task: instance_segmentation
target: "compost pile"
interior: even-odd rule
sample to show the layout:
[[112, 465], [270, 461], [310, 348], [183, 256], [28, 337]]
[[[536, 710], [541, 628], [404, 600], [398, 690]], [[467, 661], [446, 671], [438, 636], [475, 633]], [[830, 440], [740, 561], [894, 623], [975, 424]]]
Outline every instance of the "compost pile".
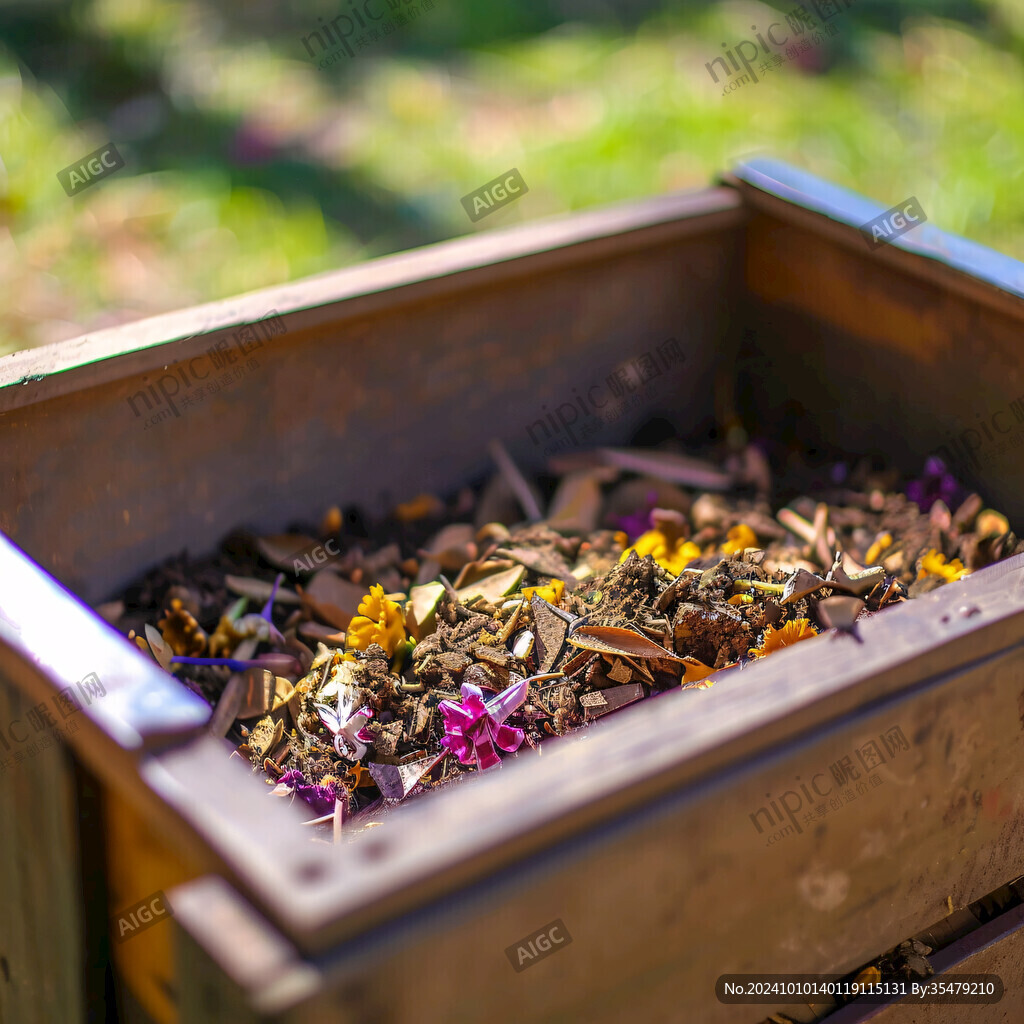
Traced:
[[753, 445], [715, 465], [669, 449], [601, 449], [552, 460], [548, 507], [499, 444], [491, 446], [499, 471], [479, 490], [459, 492], [450, 502], [420, 494], [367, 532], [355, 510], [328, 509], [319, 531], [263, 537], [236, 531], [210, 560], [171, 559], [102, 611], [144, 650], [214, 707], [211, 727], [265, 778], [274, 795], [305, 801], [312, 819], [339, 828], [360, 823], [403, 800], [485, 770], [544, 742], [586, 727], [632, 703], [671, 691], [709, 689], [719, 673], [831, 631], [846, 634], [853, 654], [861, 620], [1013, 554], [1022, 547], [1003, 516], [963, 490], [934, 459], [917, 481], [862, 465], [831, 464], [822, 480], [788, 467], [789, 499], [779, 508], [767, 459]]

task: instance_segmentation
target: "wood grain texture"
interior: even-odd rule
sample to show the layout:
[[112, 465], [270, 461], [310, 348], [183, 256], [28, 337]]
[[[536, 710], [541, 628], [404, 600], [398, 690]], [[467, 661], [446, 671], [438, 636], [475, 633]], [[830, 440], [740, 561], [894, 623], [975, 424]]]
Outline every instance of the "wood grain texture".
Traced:
[[[370, 931], [309, 962], [324, 976], [318, 996], [289, 1004], [274, 977], [244, 979], [250, 1003], [288, 1023], [418, 1019], [444, 1022], [671, 1019], [680, 1006], [701, 1022], [748, 1022], [756, 1018], [749, 1006], [725, 1006], [714, 999], [715, 978], [731, 972], [816, 973], [846, 972], [942, 917], [948, 902], [960, 909], [1016, 874], [1024, 822], [1024, 777], [1017, 769], [1022, 729], [1024, 646], [968, 669], [939, 676], [806, 736], [650, 803], [590, 836], [551, 844], [544, 856], [523, 860], [391, 926]], [[750, 816], [811, 780], [830, 798], [831, 766], [895, 726], [901, 726], [910, 746], [876, 769], [881, 781], [817, 822], [778, 838], [757, 828]], [[574, 939], [565, 949], [517, 975], [506, 958], [504, 949], [558, 917]], [[205, 943], [222, 970], [232, 970], [227, 933], [204, 928]], [[191, 930], [199, 908], [179, 915], [177, 925]]]
[[747, 216], [736, 189], [718, 187], [635, 200], [434, 244], [271, 288], [114, 327], [76, 338], [0, 357], [0, 410], [14, 409], [52, 397], [64, 397], [78, 388], [120, 380], [127, 374], [168, 365], [168, 352], [181, 356], [167, 346], [197, 333], [206, 334], [254, 322], [272, 308], [289, 314], [292, 329], [329, 328], [343, 321], [427, 298], [446, 298], [472, 287], [489, 286], [582, 263], [658, 247], [688, 237], [738, 227]]
[[[729, 313], [738, 283], [738, 229], [743, 217], [733, 194], [712, 191], [446, 244], [184, 314], [68, 343], [6, 373], [60, 373], [0, 390], [0, 478], [10, 481], [0, 511], [0, 529], [83, 598], [98, 603], [144, 568], [183, 548], [204, 553], [235, 525], [275, 533], [294, 518], [318, 519], [329, 505], [357, 502], [372, 512], [424, 490], [445, 491], [488, 469], [487, 441], [501, 437], [529, 471], [543, 462], [542, 446], [531, 443], [528, 425], [600, 382], [624, 362], [675, 336], [686, 354], [685, 373], [621, 417], [601, 440], [622, 440], [649, 415], [663, 411], [686, 432], [711, 416], [714, 370], [730, 365], [735, 346]], [[259, 364], [222, 391], [186, 406], [216, 373], [205, 353], [240, 324], [277, 308], [288, 334], [272, 338], [253, 354]], [[152, 416], [138, 394], [154, 384], [169, 394], [176, 414], [146, 426], [171, 408], [160, 394]]]
[[[174, 913], [175, 951], [183, 976], [190, 980], [181, 990], [181, 1019], [192, 1024], [216, 1024], [228, 1020], [242, 1024], [256, 1024], [270, 1019], [271, 1004], [282, 1005], [305, 1001], [323, 988], [323, 978], [316, 968], [300, 959], [296, 950], [221, 878], [210, 875], [177, 887], [169, 896]], [[253, 989], [264, 992], [260, 1008], [252, 1005]], [[265, 994], [269, 990], [275, 994], [268, 999]], [[231, 942], [221, 941], [231, 935]]]
[[[214, 740], [183, 728], [130, 734], [97, 713], [72, 740], [76, 755], [123, 796], [160, 839], [228, 882], [194, 882], [174, 924], [184, 929], [181, 972], [203, 984], [186, 1005], [199, 1022], [246, 1004], [241, 1020], [469, 1020], [573, 1019], [670, 1018], [680, 1006], [702, 1008], [701, 1020], [750, 1020], [713, 998], [714, 977], [731, 970], [828, 971], [852, 967], [940, 917], [948, 897], [961, 907], [1018, 873], [1024, 815], [1020, 748], [1024, 591], [1021, 557], [863, 623], [863, 641], [819, 639], [723, 677], [713, 688], [647, 700], [494, 775], [403, 808], [358, 843], [338, 850], [305, 842], [297, 810], [278, 801]], [[1016, 387], [1022, 373], [1013, 343], [1020, 307], [971, 285], [955, 286], [907, 254], [854, 258], [843, 230], [804, 210], [784, 218], [762, 206], [748, 223], [734, 193], [717, 190], [432, 248], [0, 362], [0, 471], [8, 481], [0, 525], [48, 570], [92, 602], [181, 546], [202, 552], [238, 523], [269, 531], [351, 500], [373, 511], [422, 489], [454, 488], [487, 468], [486, 440], [501, 437], [527, 472], [543, 460], [527, 426], [671, 335], [683, 342], [687, 373], [649, 404], [629, 411], [598, 441], [621, 442], [640, 419], [662, 408], [683, 433], [711, 415], [716, 382], [735, 373], [741, 329], [748, 328], [747, 367], [763, 373], [744, 410], [771, 434], [778, 404], [794, 395], [810, 415], [807, 438], [881, 449], [908, 468], [938, 434], [973, 372], [993, 386]], [[877, 792], [766, 848], [750, 814], [894, 723], [912, 740]], [[261, 365], [229, 388], [143, 430], [127, 399], [275, 307], [289, 330], [259, 350]], [[40, 669], [45, 637], [26, 645], [0, 626], [0, 672], [34, 700], [47, 699], [61, 675]], [[520, 975], [512, 971], [503, 949], [555, 917], [565, 921], [574, 943]], [[133, 663], [123, 641], [87, 618], [80, 629], [92, 652], [131, 682]], [[0, 574], [0, 606], [11, 612], [31, 587]], [[1012, 483], [991, 477], [989, 491], [1015, 515]], [[909, 379], [930, 399], [911, 408], [902, 399]], [[60, 858], [76, 856], [67, 836], [55, 836]]]
[[180, 1019], [178, 1001], [183, 978], [173, 956], [173, 929], [169, 921], [160, 922], [121, 942], [112, 941], [119, 934], [116, 915], [158, 891], [163, 892], [198, 875], [201, 869], [195, 862], [152, 827], [150, 820], [114, 790], [105, 792], [103, 813], [106, 862], [109, 891], [108, 906], [112, 939], [111, 950], [113, 964], [123, 987], [129, 990], [145, 1016], [155, 1024], [176, 1024]]
[[[797, 192], [798, 202], [790, 202], [728, 172], [721, 179], [736, 188], [751, 212], [811, 232], [818, 238], [843, 248], [856, 264], [866, 258], [902, 278], [915, 278], [929, 282], [964, 299], [997, 309], [1019, 318], [1022, 301], [1019, 293], [1024, 283], [1024, 264], [942, 231], [933, 224], [924, 229], [932, 240], [927, 241], [916, 231], [900, 238], [897, 245], [883, 245], [874, 249], [867, 248], [856, 220], [850, 218], [853, 207], [861, 205], [852, 201], [845, 210], [829, 216], [819, 211], [821, 197], [813, 195], [813, 184], [809, 193]], [[945, 261], [955, 255], [956, 260], [969, 266], [971, 255], [975, 260], [972, 273]], [[1014, 292], [1000, 286], [997, 282], [1002, 276], [1013, 277]], [[872, 216], [882, 210], [878, 203], [868, 201]]]
[[972, 1024], [1015, 1024], [1024, 1018], [1024, 908], [1017, 907], [984, 925], [931, 958], [938, 981], [959, 974], [996, 974], [1003, 980], [1004, 996], [998, 1003], [990, 1005], [967, 1005], [916, 1004], [908, 998], [896, 1004], [860, 1008], [854, 1005], [844, 1008], [828, 1019], [831, 1024], [956, 1024], [962, 1021]]
[[919, 473], [928, 455], [938, 453], [966, 481], [1018, 524], [1024, 516], [1024, 494], [1017, 485], [1024, 467], [1024, 368], [1020, 355], [1024, 301], [951, 269], [888, 246], [869, 252], [856, 231], [800, 209], [783, 214], [767, 202], [771, 212], [754, 212], [748, 227], [745, 271], [748, 321], [756, 328], [748, 333], [741, 365], [741, 396], [746, 420], [762, 433], [777, 433], [794, 405], [800, 410], [792, 443], [833, 445], [848, 451], [872, 454], [909, 472]]
[[54, 1021], [85, 1024], [85, 964], [96, 952], [84, 948], [77, 806], [74, 767], [67, 751], [52, 736], [45, 747], [40, 745], [40, 735], [29, 724], [30, 703], [0, 669], [0, 725], [9, 739], [11, 724], [15, 726], [10, 752], [0, 744], [0, 819], [3, 823], [3, 840], [0, 844], [0, 1021], [21, 1024], [50, 1024]]

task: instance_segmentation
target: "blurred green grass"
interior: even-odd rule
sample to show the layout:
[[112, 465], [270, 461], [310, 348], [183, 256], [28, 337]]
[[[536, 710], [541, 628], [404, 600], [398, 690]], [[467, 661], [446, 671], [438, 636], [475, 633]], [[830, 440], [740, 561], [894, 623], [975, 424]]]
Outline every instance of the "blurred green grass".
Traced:
[[[166, 0], [0, 3], [0, 353], [72, 337], [93, 329], [302, 277], [427, 242], [581, 208], [707, 184], [718, 171], [755, 154], [773, 154], [884, 202], [917, 195], [932, 222], [1024, 259], [1024, 104], [1024, 6], [1017, 0], [919, 3], [858, 0], [831, 20], [837, 32], [804, 55], [723, 96], [705, 66], [723, 51], [792, 11], [796, 4], [519, 0], [478, 10], [465, 0], [439, 0], [409, 24], [324, 71], [311, 62], [301, 40], [345, 8], [341, 0], [293, 3], [286, 12], [269, 0], [171, 3]], [[519, 167], [531, 192], [476, 225], [469, 224], [458, 198], [513, 166]], [[63, 194], [56, 172], [113, 139], [128, 166], [72, 199]]]

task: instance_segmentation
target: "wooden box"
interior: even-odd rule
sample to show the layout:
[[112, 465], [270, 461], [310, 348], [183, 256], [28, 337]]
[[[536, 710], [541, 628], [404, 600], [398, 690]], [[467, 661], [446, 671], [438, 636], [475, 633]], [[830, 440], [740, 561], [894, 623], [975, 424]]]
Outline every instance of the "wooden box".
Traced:
[[[124, 1019], [194, 1022], [685, 1020], [753, 1022], [782, 1007], [722, 1004], [714, 993], [719, 975], [744, 972], [845, 973], [913, 934], [963, 931], [964, 907], [1024, 874], [1024, 556], [994, 567], [864, 623], [862, 645], [847, 636], [800, 646], [728, 676], [708, 691], [671, 695], [615, 714], [588, 735], [401, 809], [369, 837], [338, 848], [306, 841], [298, 809], [276, 800], [204, 730], [208, 710], [89, 610], [147, 567], [184, 548], [202, 553], [239, 523], [269, 533], [340, 502], [377, 510], [424, 489], [446, 492], [488, 468], [487, 439], [499, 436], [526, 471], [539, 469], [553, 449], [623, 441], [655, 411], [692, 439], [735, 414], [761, 435], [786, 428], [802, 443], [878, 453], [910, 471], [939, 449], [1014, 522], [1024, 513], [1019, 483], [1024, 275], [1021, 265], [926, 225], [874, 249], [857, 229], [885, 209], [781, 164], [757, 160], [708, 188], [467, 238], [0, 359], [0, 809], [8, 840], [0, 845], [0, 1020], [79, 1022], [118, 987]], [[685, 371], [585, 440], [565, 412], [542, 439], [536, 423], [669, 337], [681, 341]], [[1007, 994], [997, 1006], [922, 1008], [916, 1020], [1012, 1020], [1024, 1013], [1018, 908], [961, 940], [956, 959], [1002, 972]], [[779, 810], [831, 784], [830, 765], [898, 729], [902, 736], [869, 791], [812, 824]], [[35, 743], [40, 707], [94, 672], [106, 687], [53, 743]], [[220, 343], [270, 317], [273, 324], [241, 374], [212, 392]], [[558, 919], [572, 943], [517, 972], [505, 950]], [[112, 915], [163, 891], [174, 916], [120, 942]]]

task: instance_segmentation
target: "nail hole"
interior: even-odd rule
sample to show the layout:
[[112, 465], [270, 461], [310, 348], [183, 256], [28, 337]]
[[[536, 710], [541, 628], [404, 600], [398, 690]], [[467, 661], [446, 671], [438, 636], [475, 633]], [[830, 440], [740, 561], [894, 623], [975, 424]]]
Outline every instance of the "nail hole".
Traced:
[[369, 859], [383, 859], [388, 853], [389, 843], [382, 838], [374, 838], [365, 840], [361, 845], [364, 856]]
[[299, 866], [298, 875], [300, 880], [306, 882], [311, 882], [316, 881], [323, 877], [325, 870], [325, 865], [320, 862], [308, 862]]

